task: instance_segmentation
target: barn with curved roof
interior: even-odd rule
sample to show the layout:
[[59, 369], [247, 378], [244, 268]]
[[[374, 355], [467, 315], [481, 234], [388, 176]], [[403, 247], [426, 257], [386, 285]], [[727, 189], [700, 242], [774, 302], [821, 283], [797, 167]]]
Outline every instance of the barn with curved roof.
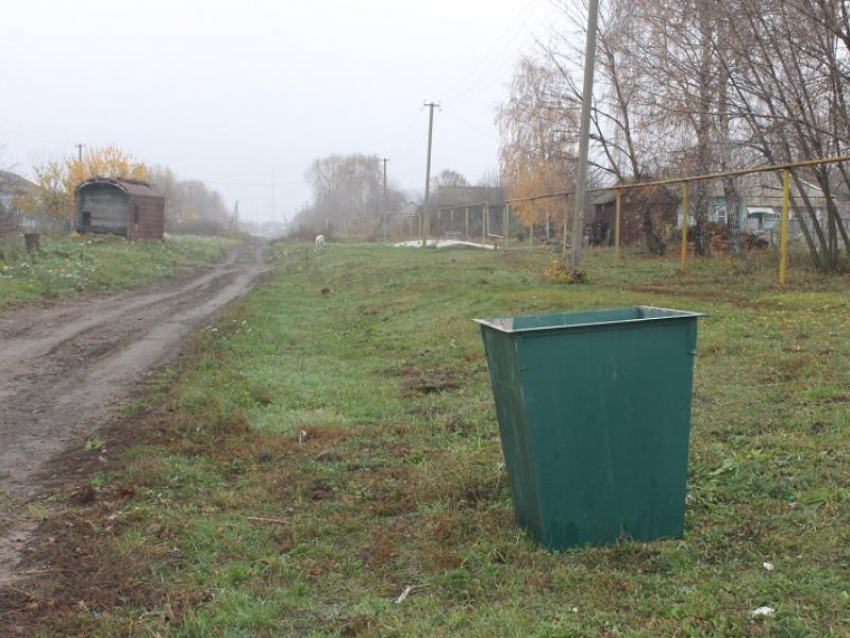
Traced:
[[76, 189], [76, 228], [79, 233], [115, 234], [131, 239], [162, 239], [164, 232], [164, 219], [165, 201], [163, 197], [155, 192], [148, 183], [138, 180], [95, 177], [79, 184]]

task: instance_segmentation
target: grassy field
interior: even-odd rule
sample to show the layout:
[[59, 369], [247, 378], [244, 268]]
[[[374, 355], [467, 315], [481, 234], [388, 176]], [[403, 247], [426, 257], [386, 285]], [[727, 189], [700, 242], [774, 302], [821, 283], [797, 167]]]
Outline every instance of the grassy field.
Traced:
[[55, 237], [43, 236], [40, 251], [33, 258], [25, 252], [22, 238], [0, 239], [0, 308], [17, 303], [71, 296], [83, 292], [103, 292], [146, 284], [173, 274], [179, 270], [213, 260], [237, 242], [232, 239], [211, 237], [169, 236], [162, 242], [130, 242], [122, 238], [101, 236], [69, 237]]
[[[850, 282], [846, 277], [821, 279], [795, 269], [790, 290], [778, 292], [769, 259], [701, 261], [686, 277], [676, 274], [676, 262], [629, 255], [621, 269], [610, 268], [610, 252], [591, 252], [586, 263], [591, 283], [572, 287], [543, 282], [544, 255], [332, 245], [323, 250], [278, 243], [272, 251], [278, 267], [267, 281], [200, 335], [190, 361], [139, 405], [143, 441], [123, 453], [123, 468], [95, 477], [96, 504], [70, 508], [74, 523], [61, 536], [73, 573], [30, 594], [37, 607], [77, 582], [72, 605], [53, 604], [52, 627], [87, 636], [590, 636], [847, 636], [850, 631], [850, 429]], [[646, 544], [631, 543], [554, 554], [536, 547], [514, 525], [482, 344], [471, 318], [646, 303], [707, 312], [700, 322], [685, 539]], [[750, 617], [760, 605], [776, 610], [770, 617]]]

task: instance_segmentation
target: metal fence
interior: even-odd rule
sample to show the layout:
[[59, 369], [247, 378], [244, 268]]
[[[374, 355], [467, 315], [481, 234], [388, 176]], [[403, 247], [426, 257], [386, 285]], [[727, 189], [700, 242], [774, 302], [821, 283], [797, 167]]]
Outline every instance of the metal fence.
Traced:
[[[737, 178], [743, 176], [781, 172], [781, 211], [778, 215], [780, 259], [778, 277], [780, 285], [785, 286], [787, 279], [789, 232], [797, 232], [809, 242], [813, 242], [811, 235], [819, 230], [817, 222], [802, 216], [799, 212], [795, 218], [791, 218], [792, 202], [798, 211], [791, 189], [796, 170], [830, 164], [838, 164], [850, 161], [850, 155], [840, 156], [718, 172], [601, 187], [587, 188], [587, 194], [615, 193], [615, 216], [613, 233], [614, 263], [618, 265], [621, 258], [622, 200], [624, 193], [635, 190], [674, 186], [681, 186], [681, 202], [678, 226], [681, 230], [680, 270], [685, 273], [688, 268], [688, 252], [689, 228], [692, 222], [691, 188], [694, 183]], [[464, 236], [468, 241], [475, 233], [470, 233], [469, 218], [478, 214], [481, 242], [493, 241], [506, 248], [510, 243], [511, 207], [560, 198], [565, 200], [565, 210], [569, 211], [569, 200], [575, 195], [574, 190], [556, 193], [506, 199], [504, 203], [495, 207], [487, 202], [433, 208], [420, 214], [417, 226], [419, 238], [424, 244], [432, 234], [434, 227], [431, 219], [435, 216], [461, 214], [464, 220]], [[830, 221], [838, 226], [829, 235], [837, 240], [838, 231], [847, 243], [847, 230], [840, 214], [831, 214]], [[562, 251], [565, 255], [568, 247], [568, 213], [563, 218]], [[493, 225], [492, 208], [501, 209], [501, 221]], [[803, 203], [807, 204], [805, 190], [798, 179], [796, 184]], [[528, 231], [528, 238], [533, 242], [534, 230], [533, 225]], [[572, 211], [572, 215], [584, 215], [584, 211]], [[436, 228], [441, 228], [438, 220]]]
[[[499, 203], [483, 202], [447, 205], [425, 209], [421, 207], [415, 214], [400, 216], [366, 216], [349, 219], [339, 228], [340, 235], [351, 239], [394, 241], [415, 240], [424, 246], [428, 241], [442, 238], [460, 240], [500, 248], [534, 245], [536, 231], [541, 232], [539, 226], [523, 224], [515, 212], [517, 207], [547, 200], [563, 200], [563, 217], [547, 224], [545, 238], [552, 240], [560, 234], [560, 250], [565, 257], [568, 249], [571, 220], [576, 214], [584, 217], [584, 212], [570, 209], [574, 190], [524, 197], [508, 198]], [[762, 209], [754, 216], [760, 229], [777, 227], [779, 255], [778, 280], [781, 286], [786, 285], [789, 241], [795, 234], [812, 245], [813, 237], [822, 231], [819, 219], [813, 220], [799, 212], [811, 209], [798, 169], [850, 162], [850, 154], [796, 162], [614, 185], [588, 188], [587, 194], [613, 194], [614, 207], [612, 244], [614, 248], [613, 258], [615, 265], [619, 264], [621, 256], [623, 217], [622, 206], [624, 194], [636, 191], [677, 186], [682, 189], [675, 226], [680, 232], [680, 272], [687, 272], [689, 260], [689, 230], [693, 222], [692, 188], [695, 184], [769, 173], [780, 173], [775, 206]], [[838, 227], [830, 230], [830, 236], [837, 239], [839, 232], [846, 245], [850, 245], [845, 224], [850, 227], [850, 215], [846, 223], [840, 215], [833, 212], [828, 219]], [[743, 231], [748, 231], [749, 217], [745, 213]], [[802, 200], [803, 208], [797, 205], [798, 196]], [[792, 181], [798, 190], [792, 193]]]

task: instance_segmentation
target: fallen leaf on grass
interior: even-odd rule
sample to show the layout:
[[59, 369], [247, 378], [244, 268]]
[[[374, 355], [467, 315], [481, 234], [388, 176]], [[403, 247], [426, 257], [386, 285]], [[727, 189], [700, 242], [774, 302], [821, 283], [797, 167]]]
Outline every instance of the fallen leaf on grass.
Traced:
[[767, 606], [761, 606], [749, 612], [752, 618], [767, 617], [774, 615], [775, 611], [773, 607]]
[[412, 592], [413, 588], [412, 586], [406, 586], [402, 592], [399, 596], [395, 601], [398, 604], [402, 603], [409, 595]]

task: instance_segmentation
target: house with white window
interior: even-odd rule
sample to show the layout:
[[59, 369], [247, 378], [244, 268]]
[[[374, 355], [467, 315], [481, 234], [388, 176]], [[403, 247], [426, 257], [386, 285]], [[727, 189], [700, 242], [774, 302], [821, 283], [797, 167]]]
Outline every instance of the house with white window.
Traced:
[[[742, 201], [738, 208], [739, 226], [742, 230], [750, 232], [771, 231], [779, 226], [783, 202], [783, 190], [781, 173], [757, 173], [739, 177], [735, 180], [739, 195]], [[802, 192], [792, 179], [791, 188], [790, 232], [794, 233], [799, 229], [800, 217], [805, 224], [809, 215], [803, 201], [803, 193], [813, 206], [819, 220], [824, 219], [826, 208], [826, 198], [820, 187], [810, 182], [801, 180]], [[722, 180], [713, 180], [709, 187], [709, 221], [725, 225], [727, 221], [727, 206]], [[679, 206], [677, 226], [681, 227], [682, 214]], [[695, 216], [692, 209], [689, 218], [689, 225], [693, 225]]]

